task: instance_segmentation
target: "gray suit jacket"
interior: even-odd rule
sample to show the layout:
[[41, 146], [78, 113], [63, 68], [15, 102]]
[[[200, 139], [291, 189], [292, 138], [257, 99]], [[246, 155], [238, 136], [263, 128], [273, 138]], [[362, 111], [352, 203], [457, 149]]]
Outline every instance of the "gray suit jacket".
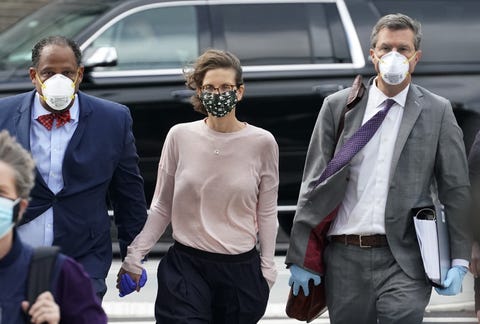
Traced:
[[[390, 248], [396, 260], [408, 276], [417, 279], [425, 278], [423, 266], [414, 228], [411, 212], [412, 208], [432, 205], [431, 185], [437, 183], [439, 200], [445, 205], [451, 243], [451, 258], [470, 259], [470, 238], [468, 232], [469, 179], [463, 135], [456, 121], [449, 101], [419, 86], [411, 84], [407, 97], [405, 108], [393, 156], [385, 214], [386, 234]], [[311, 139], [307, 155], [301, 189], [286, 259], [287, 264], [293, 263], [320, 274], [324, 274], [322, 250], [325, 242], [322, 241], [328, 227], [323, 224], [343, 199], [349, 176], [349, 164], [313, 189], [314, 184], [333, 155], [342, 145], [361, 125], [368, 99], [367, 95], [351, 110], [345, 114], [344, 129], [335, 147], [335, 138], [342, 110], [346, 104], [349, 89], [345, 89], [326, 98], [320, 111]]]

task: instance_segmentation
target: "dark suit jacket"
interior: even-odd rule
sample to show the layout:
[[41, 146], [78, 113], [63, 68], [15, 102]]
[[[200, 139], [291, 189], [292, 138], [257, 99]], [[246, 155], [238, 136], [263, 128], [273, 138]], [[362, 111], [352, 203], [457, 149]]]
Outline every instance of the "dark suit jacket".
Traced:
[[[433, 205], [431, 185], [436, 184], [439, 190], [435, 191], [445, 208], [450, 237], [452, 259], [456, 258], [469, 260], [471, 244], [468, 223], [468, 207], [470, 200], [467, 162], [462, 133], [455, 119], [450, 102], [415, 84], [411, 84], [408, 92], [403, 115], [393, 154], [385, 214], [385, 227], [387, 239], [392, 253], [402, 270], [411, 278], [422, 279], [425, 275], [411, 214], [412, 208]], [[315, 183], [333, 155], [355, 132], [361, 125], [368, 99], [368, 91], [356, 106], [345, 115], [344, 129], [336, 146], [335, 139], [340, 119], [341, 112], [346, 105], [349, 89], [345, 89], [326, 98], [321, 109], [313, 132], [308, 150], [300, 194], [286, 258], [286, 264], [294, 263], [315, 272], [323, 274], [323, 267], [321, 251], [315, 251], [320, 236], [319, 227], [343, 200], [349, 177], [349, 164], [313, 189]]]
[[472, 227], [475, 241], [480, 242], [480, 132], [478, 132], [470, 150], [468, 162], [469, 164], [469, 174], [471, 183], [472, 201], [472, 206], [470, 214], [472, 218]]
[[[36, 218], [49, 208], [53, 206], [54, 228], [54, 237], [53, 244], [60, 246], [63, 253], [72, 257], [82, 264], [89, 275], [93, 278], [106, 278], [112, 259], [112, 246], [110, 234], [110, 217], [108, 216], [107, 195], [110, 190], [122, 256], [126, 254], [126, 247], [141, 230], [146, 219], [146, 205], [143, 187], [143, 180], [138, 169], [138, 161], [132, 128], [132, 119], [128, 108], [122, 105], [90, 96], [79, 92], [78, 97], [80, 111], [78, 125], [66, 149], [62, 168], [64, 183], [64, 188], [56, 195], [50, 190], [38, 171], [29, 206], [21, 223], [26, 223]], [[32, 144], [30, 140], [31, 108], [35, 95], [35, 90], [27, 93], [0, 99], [0, 129], [6, 129], [29, 151]]]

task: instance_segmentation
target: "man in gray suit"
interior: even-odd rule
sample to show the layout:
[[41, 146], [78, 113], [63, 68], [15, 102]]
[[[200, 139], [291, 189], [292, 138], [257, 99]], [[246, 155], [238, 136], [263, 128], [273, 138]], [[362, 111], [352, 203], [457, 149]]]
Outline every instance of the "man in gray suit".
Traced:
[[[403, 14], [392, 14], [381, 18], [372, 30], [370, 56], [378, 74], [370, 80], [365, 94], [356, 106], [345, 114], [342, 133], [336, 143], [336, 137], [350, 90], [342, 90], [326, 98], [321, 109], [311, 138], [286, 262], [291, 272], [290, 281], [294, 294], [298, 294], [300, 287], [308, 295], [308, 281], [325, 284], [327, 304], [331, 323], [410, 323], [422, 323], [425, 308], [429, 302], [432, 286], [426, 277], [414, 227], [412, 211], [416, 208], [433, 205], [436, 196], [444, 206], [447, 217], [451, 247], [452, 266], [448, 272], [444, 288], [436, 289], [439, 294], [451, 295], [458, 294], [469, 263], [471, 242], [468, 233], [469, 178], [465, 151], [461, 130], [456, 121], [449, 101], [411, 82], [411, 75], [422, 54], [420, 48], [421, 28], [418, 22]], [[363, 124], [387, 105], [388, 99], [395, 100], [379, 128], [368, 142], [348, 163], [325, 180], [317, 181], [331, 158], [356, 131]]]

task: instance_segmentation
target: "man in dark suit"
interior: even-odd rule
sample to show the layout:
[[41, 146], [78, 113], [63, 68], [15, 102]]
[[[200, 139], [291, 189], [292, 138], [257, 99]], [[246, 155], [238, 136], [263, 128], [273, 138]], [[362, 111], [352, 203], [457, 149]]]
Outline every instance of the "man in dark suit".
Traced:
[[474, 242], [472, 248], [470, 270], [474, 276], [475, 306], [476, 315], [479, 323], [480, 323], [480, 251], [480, 132], [478, 132], [470, 151], [468, 160], [469, 166], [469, 173], [471, 184], [472, 202], [472, 206], [470, 214], [472, 218], [472, 226], [474, 237]]
[[126, 247], [141, 230], [146, 219], [147, 210], [132, 128], [132, 120], [128, 107], [87, 95], [78, 90], [83, 77], [84, 68], [81, 64], [81, 53], [77, 44], [63, 36], [51, 36], [39, 41], [32, 50], [32, 66], [28, 72], [36, 90], [14, 96], [0, 99], [0, 129], [6, 129], [27, 149], [31, 151], [36, 163], [36, 182], [31, 194], [31, 200], [18, 231], [22, 240], [32, 246], [53, 245], [60, 246], [62, 252], [81, 263], [91, 278], [97, 294], [102, 298], [107, 289], [105, 281], [112, 259], [112, 246], [110, 234], [110, 218], [108, 214], [107, 194], [111, 197], [122, 258], [126, 253]]
[[[290, 280], [295, 294], [301, 288], [306, 291], [309, 279], [324, 284], [331, 323], [399, 323], [422, 323], [425, 308], [429, 301], [432, 288], [426, 277], [413, 222], [413, 209], [433, 205], [438, 198], [444, 206], [449, 228], [452, 264], [445, 281], [445, 288], [436, 290], [441, 294], [455, 295], [459, 293], [470, 259], [470, 242], [468, 226], [469, 183], [465, 150], [461, 130], [457, 124], [449, 101], [411, 82], [411, 75], [421, 57], [420, 42], [422, 33], [419, 23], [404, 14], [383, 16], [372, 30], [370, 56], [378, 74], [368, 84], [365, 94], [356, 106], [345, 114], [343, 131], [337, 143], [336, 136], [349, 93], [348, 89], [335, 93], [325, 99], [313, 132], [307, 156], [301, 190], [286, 260], [292, 275]], [[360, 127], [383, 110], [386, 117], [369, 141], [349, 162], [322, 181], [318, 180], [332, 158]], [[324, 237], [329, 242], [324, 252], [321, 244]]]

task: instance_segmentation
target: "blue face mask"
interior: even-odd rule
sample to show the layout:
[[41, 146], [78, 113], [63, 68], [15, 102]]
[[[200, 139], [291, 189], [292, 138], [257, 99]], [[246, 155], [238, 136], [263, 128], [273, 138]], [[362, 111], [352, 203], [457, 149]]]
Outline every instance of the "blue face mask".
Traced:
[[19, 204], [21, 199], [12, 200], [4, 197], [0, 197], [0, 238], [6, 235], [11, 228], [15, 225], [15, 221], [17, 220], [19, 211]]

